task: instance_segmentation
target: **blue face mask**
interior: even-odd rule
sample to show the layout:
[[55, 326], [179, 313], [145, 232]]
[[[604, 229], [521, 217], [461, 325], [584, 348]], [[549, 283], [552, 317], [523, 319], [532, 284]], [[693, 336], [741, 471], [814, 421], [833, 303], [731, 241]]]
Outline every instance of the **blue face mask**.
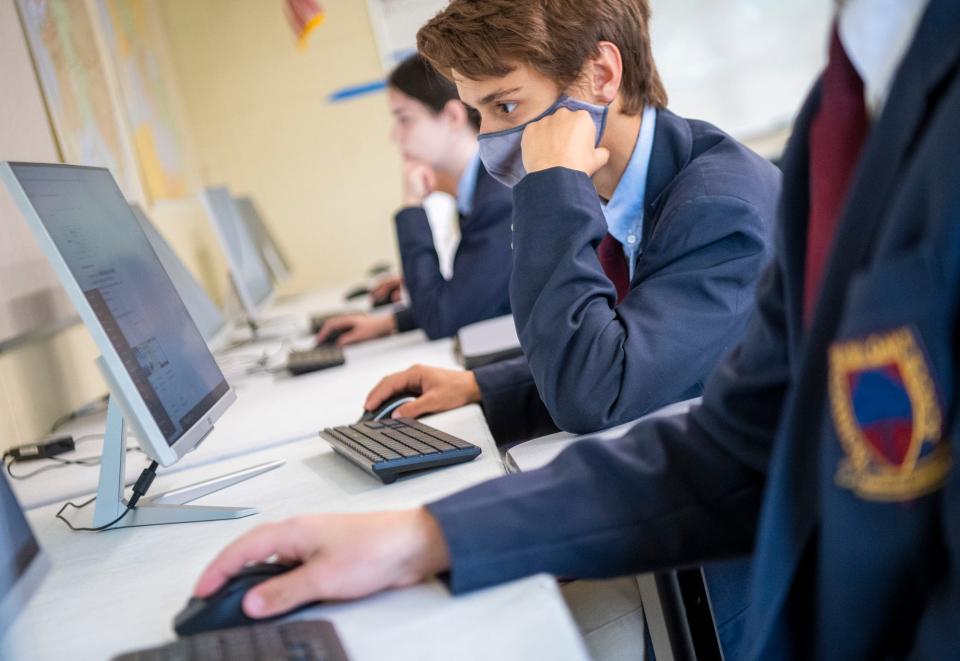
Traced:
[[588, 103], [562, 95], [554, 104], [538, 117], [522, 125], [494, 133], [482, 134], [478, 136], [480, 158], [486, 170], [494, 179], [511, 188], [517, 184], [527, 174], [522, 160], [521, 145], [523, 130], [529, 125], [557, 112], [561, 107], [575, 111], [584, 110], [589, 113], [597, 128], [597, 137], [595, 145], [599, 145], [605, 126], [608, 108]]

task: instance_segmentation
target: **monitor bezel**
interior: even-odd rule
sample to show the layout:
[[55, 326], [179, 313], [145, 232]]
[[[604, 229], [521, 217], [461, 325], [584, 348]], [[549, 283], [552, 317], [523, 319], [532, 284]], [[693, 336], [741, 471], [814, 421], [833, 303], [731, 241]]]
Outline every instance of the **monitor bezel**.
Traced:
[[[122, 405], [126, 419], [135, 429], [142, 449], [162, 466], [169, 466], [191, 451], [210, 434], [215, 423], [236, 399], [236, 394], [221, 372], [222, 382], [228, 386], [223, 395], [213, 403], [204, 415], [181, 435], [172, 445], [168, 443], [125, 367], [118, 353], [49, 232], [30, 201], [13, 169], [19, 166], [105, 171], [116, 188], [117, 194], [124, 199], [115, 179], [107, 168], [76, 165], [5, 161], [0, 164], [0, 174], [27, 223], [91, 334], [101, 354], [112, 396], [116, 396]], [[142, 231], [124, 198], [125, 207], [131, 216], [131, 221]], [[144, 239], [159, 263], [159, 259], [145, 235]], [[170, 287], [176, 293], [175, 285], [167, 276]], [[193, 322], [187, 310], [187, 318]]]

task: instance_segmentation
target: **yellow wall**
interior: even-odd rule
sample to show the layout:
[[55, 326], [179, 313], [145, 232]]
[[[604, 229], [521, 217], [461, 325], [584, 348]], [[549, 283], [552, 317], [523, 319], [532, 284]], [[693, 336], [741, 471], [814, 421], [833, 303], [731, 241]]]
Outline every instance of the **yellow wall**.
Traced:
[[195, 141], [203, 180], [210, 184], [226, 182], [237, 191], [252, 193], [296, 269], [290, 289], [301, 290], [358, 278], [371, 262], [387, 259], [396, 262], [391, 216], [400, 198], [399, 160], [388, 138], [389, 124], [385, 96], [381, 93], [331, 105], [325, 97], [334, 90], [384, 77], [364, 1], [360, 0], [325, 0], [327, 21], [313, 33], [306, 51], [299, 51], [279, 0], [161, 0], [160, 4], [188, 121]]

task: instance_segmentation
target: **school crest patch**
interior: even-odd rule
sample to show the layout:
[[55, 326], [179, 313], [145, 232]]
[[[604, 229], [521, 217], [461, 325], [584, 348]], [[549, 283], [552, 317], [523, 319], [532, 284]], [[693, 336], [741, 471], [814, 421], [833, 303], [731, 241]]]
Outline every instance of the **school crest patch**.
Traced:
[[835, 478], [836, 483], [865, 499], [880, 501], [900, 501], [912, 499], [935, 490], [945, 482], [950, 468], [949, 448], [943, 441], [941, 408], [925, 354], [912, 328], [904, 328], [832, 344], [829, 356], [829, 392], [833, 421], [846, 456], [840, 463]]

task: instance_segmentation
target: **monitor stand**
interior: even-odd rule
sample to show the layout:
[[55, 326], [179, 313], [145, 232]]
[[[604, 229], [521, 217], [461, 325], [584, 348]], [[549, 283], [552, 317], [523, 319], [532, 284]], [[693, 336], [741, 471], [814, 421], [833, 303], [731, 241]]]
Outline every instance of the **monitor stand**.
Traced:
[[[270, 462], [141, 499], [135, 508], [109, 529], [140, 526], [243, 518], [258, 513], [255, 508], [196, 506], [184, 504], [279, 467], [284, 464], [283, 460]], [[93, 523], [94, 527], [104, 526], [122, 515], [128, 506], [125, 497], [126, 424], [120, 407], [112, 394], [109, 401], [99, 481]]]

